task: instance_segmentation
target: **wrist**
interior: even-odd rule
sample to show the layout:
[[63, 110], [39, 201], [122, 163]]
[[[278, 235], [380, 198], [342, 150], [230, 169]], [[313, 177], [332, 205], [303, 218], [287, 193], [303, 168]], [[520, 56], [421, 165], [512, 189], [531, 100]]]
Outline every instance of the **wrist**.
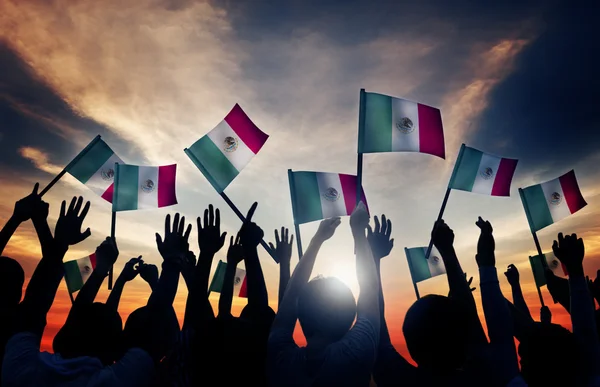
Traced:
[[583, 267], [582, 265], [568, 265], [570, 266], [566, 266], [569, 277], [582, 277], [584, 276], [584, 272]]

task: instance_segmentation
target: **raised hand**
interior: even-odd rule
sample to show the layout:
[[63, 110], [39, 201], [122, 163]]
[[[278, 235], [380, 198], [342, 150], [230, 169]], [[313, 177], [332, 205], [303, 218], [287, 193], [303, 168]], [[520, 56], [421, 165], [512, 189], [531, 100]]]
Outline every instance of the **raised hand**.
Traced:
[[392, 223], [385, 215], [381, 215], [381, 225], [378, 218], [379, 217], [374, 216], [375, 229], [374, 230], [369, 226], [367, 229], [367, 237], [374, 259], [378, 260], [389, 255], [394, 243], [394, 238], [390, 239], [392, 228]]
[[142, 279], [148, 283], [151, 287], [158, 283], [159, 277], [158, 269], [156, 265], [144, 263], [142, 262], [139, 266], [139, 273]]
[[596, 278], [593, 281], [588, 278], [590, 277], [586, 277], [587, 279], [588, 285], [590, 292], [594, 298], [594, 299], [600, 303], [600, 269], [599, 271], [598, 269]]
[[277, 229], [274, 230], [276, 244], [274, 246], [273, 243], [269, 243], [271, 250], [275, 252], [280, 264], [283, 262], [285, 263], [289, 263], [291, 259], [293, 244], [294, 236], [289, 237], [289, 229], [282, 227], [281, 230], [281, 240]]
[[[38, 193], [39, 183], [36, 183], [31, 193], [25, 197], [17, 201], [14, 208], [13, 214], [13, 218], [20, 222], [26, 221], [34, 217], [34, 215], [39, 208], [39, 203], [41, 202], [41, 198]], [[46, 217], [47, 215], [47, 204], [46, 206]]]
[[575, 234], [565, 236], [561, 233], [558, 233], [558, 240], [554, 241], [552, 246], [555, 256], [566, 266], [569, 276], [578, 275], [583, 275], [583, 268], [582, 264], [585, 253], [585, 247], [582, 239]]
[[123, 280], [127, 282], [132, 280], [139, 274], [142, 267], [144, 263], [141, 256], [135, 258], [131, 258], [125, 265], [123, 270], [120, 275], [123, 279]]
[[511, 264], [507, 267], [507, 271], [504, 273], [508, 281], [511, 286], [518, 286], [520, 281], [520, 277], [519, 272], [515, 265]]
[[189, 250], [185, 255], [179, 257], [174, 261], [176, 265], [177, 264], [188, 287], [192, 286], [192, 282], [195, 277], [195, 269], [197, 260], [195, 254]]
[[171, 222], [170, 215], [167, 215], [165, 221], [165, 234], [164, 239], [156, 232], [156, 240], [158, 249], [164, 260], [175, 259], [185, 256], [189, 250], [189, 237], [192, 227], [190, 223], [185, 229], [185, 217], [180, 218], [180, 214], [176, 213], [174, 217], [172, 228], [171, 227]]
[[245, 249], [250, 248], [256, 248], [261, 241], [264, 236], [264, 232], [256, 223], [252, 222], [252, 218], [257, 207], [259, 203], [255, 202], [251, 207], [247, 214], [246, 219], [239, 232], [240, 236], [240, 240]]
[[472, 286], [473, 278], [474, 277], [470, 277], [467, 281], [467, 273], [464, 273], [465, 277], [465, 281], [466, 279], [467, 283], [470, 288], [471, 292], [475, 291], [476, 289], [476, 287], [470, 287]]
[[484, 221], [480, 216], [475, 224], [479, 227], [481, 231], [478, 243], [477, 250], [476, 260], [479, 266], [479, 267], [486, 266], [495, 267], [495, 241], [493, 235], [493, 229], [489, 221]]
[[361, 201], [357, 206], [352, 213], [350, 217], [350, 225], [353, 233], [360, 233], [364, 234], [365, 229], [367, 229], [369, 225], [369, 214], [364, 203]]
[[340, 217], [336, 217], [322, 220], [314, 237], [318, 242], [323, 242], [331, 238], [334, 234], [337, 228], [341, 223]]
[[79, 243], [87, 238], [92, 234], [88, 227], [84, 232], [81, 232], [82, 224], [90, 208], [90, 203], [88, 200], [82, 210], [83, 198], [81, 197], [77, 198], [73, 197], [67, 210], [66, 208], [66, 203], [64, 200], [61, 205], [60, 215], [55, 228], [55, 241], [63, 248]]
[[199, 247], [202, 254], [205, 254], [214, 256], [223, 246], [225, 242], [226, 232], [221, 233], [220, 226], [220, 210], [217, 208], [215, 212], [213, 205], [210, 204], [208, 209], [205, 209], [204, 214], [203, 225], [200, 217], [197, 218], [198, 238]]
[[432, 241], [435, 246], [440, 252], [444, 252], [452, 249], [454, 240], [454, 233], [452, 229], [447, 225], [443, 219], [441, 219], [435, 222], [434, 228], [432, 232]]
[[107, 237], [97, 248], [95, 253], [96, 255], [96, 266], [95, 271], [102, 275], [107, 275], [110, 269], [116, 261], [118, 257], [119, 253], [116, 243], [115, 238]]
[[550, 310], [547, 305], [540, 308], [540, 320], [541, 322], [546, 324], [550, 324], [552, 319], [552, 315]]
[[230, 238], [230, 242], [229, 247], [227, 253], [227, 265], [237, 266], [244, 258], [244, 250], [240, 240], [240, 234], [238, 233], [236, 237], [234, 243], [234, 238], [232, 235]]

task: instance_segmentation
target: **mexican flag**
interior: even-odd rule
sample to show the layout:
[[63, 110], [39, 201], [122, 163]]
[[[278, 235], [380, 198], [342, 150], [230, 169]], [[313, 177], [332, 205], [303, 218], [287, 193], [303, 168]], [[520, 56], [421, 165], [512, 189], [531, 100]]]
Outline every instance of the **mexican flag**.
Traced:
[[[300, 224], [333, 217], [351, 215], [356, 206], [357, 180], [357, 176], [344, 174], [320, 172], [307, 172], [305, 171], [293, 172], [289, 170], [288, 175], [295, 224]], [[367, 205], [366, 199], [363, 190], [362, 195], [362, 201]]]
[[269, 137], [256, 126], [245, 113], [237, 103], [223, 120], [212, 130], [184, 151], [196, 166], [204, 175], [218, 192], [222, 192], [260, 150]]
[[547, 284], [545, 272], [546, 267], [550, 269], [557, 276], [563, 278], [568, 278], [568, 273], [565, 265], [561, 263], [559, 259], [552, 253], [546, 253], [546, 254], [530, 257], [530, 262], [534, 276], [534, 279], [537, 287], [541, 287]]
[[122, 211], [164, 207], [177, 204], [176, 191], [176, 164], [164, 166], [140, 166], [121, 164], [116, 169], [115, 185], [113, 203], [113, 211]]
[[553, 180], [540, 184], [528, 187], [520, 190], [521, 197], [530, 227], [532, 232], [536, 232], [578, 211], [587, 205], [587, 204], [580, 191], [574, 171], [572, 170], [567, 173]]
[[[219, 261], [218, 265], [210, 285], [209, 289], [209, 293], [215, 291], [213, 292], [221, 293], [223, 288], [227, 266], [227, 263], [223, 261]], [[234, 280], [234, 288], [233, 295], [240, 297], [247, 298], [247, 287], [246, 274], [245, 270], [240, 268], [236, 268]]]
[[417, 247], [415, 248], [405, 248], [405, 252], [408, 262], [413, 282], [417, 283], [439, 275], [445, 274], [446, 270], [440, 252], [433, 246], [428, 260], [426, 257], [427, 247]]
[[463, 145], [457, 159], [449, 184], [450, 188], [464, 191], [496, 196], [510, 196], [510, 189], [512, 180], [518, 161], [519, 160], [500, 157], [488, 154], [473, 148], [467, 147]]
[[67, 165], [66, 170], [74, 177], [108, 202], [112, 202], [113, 194], [113, 183], [115, 172], [115, 163], [124, 163], [102, 139], [98, 135]]
[[86, 282], [96, 266], [96, 255], [94, 253], [89, 256], [82, 258], [65, 262], [64, 261], [65, 279], [69, 293], [73, 293], [80, 290]]
[[429, 106], [403, 99], [375, 93], [364, 93], [362, 110], [364, 111], [364, 125], [359, 125], [359, 144], [358, 153], [395, 152], [416, 152], [425, 153], [445, 158], [445, 152], [444, 137], [440, 110]]

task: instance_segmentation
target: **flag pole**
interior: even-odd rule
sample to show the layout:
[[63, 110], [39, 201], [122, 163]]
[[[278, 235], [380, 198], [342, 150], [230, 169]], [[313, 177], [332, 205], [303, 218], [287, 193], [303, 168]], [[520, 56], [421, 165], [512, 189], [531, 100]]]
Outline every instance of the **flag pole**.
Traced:
[[[465, 147], [464, 142], [461, 146], [452, 174], [448, 183], [448, 187], [443, 200], [442, 205], [432, 232], [432, 236], [435, 231], [435, 227], [438, 221], [442, 219], [449, 197], [451, 190], [451, 184], [456, 174], [457, 168], [460, 164], [463, 154]], [[425, 256], [428, 260], [433, 246], [433, 239], [431, 237]]]
[[361, 152], [364, 136], [365, 112], [365, 108], [366, 96], [365, 89], [360, 89], [359, 108], [358, 131], [357, 163], [357, 186], [356, 199], [355, 204], [358, 205], [362, 198], [362, 181], [363, 159], [363, 153]]
[[[544, 303], [540, 287], [539, 288], [538, 283], [535, 272], [533, 270], [534, 265], [533, 261], [533, 257], [529, 256], [530, 266], [532, 269], [536, 286], [537, 291], [542, 307], [545, 306]], [[543, 265], [543, 260], [542, 263]]]
[[288, 168], [288, 178], [290, 190], [290, 194], [295, 228], [298, 253], [299, 260], [303, 257], [303, 253], [300, 230], [299, 224], [296, 221], [297, 217], [296, 216], [296, 207], [295, 184], [292, 170]]
[[413, 270], [411, 259], [409, 257], [409, 253], [407, 248], [405, 247], [404, 249], [408, 264], [411, 277], [411, 281], [413, 284], [413, 285], [417, 300], [420, 299], [420, 296], [417, 285], [414, 281]]
[[[519, 188], [518, 190], [526, 215], [537, 251], [540, 257], [544, 257], [541, 247], [537, 234], [533, 229], [532, 225], [533, 225], [524, 193], [523, 189]], [[536, 285], [542, 308], [544, 306], [545, 306], [543, 298], [541, 292], [540, 288]]]
[[[113, 209], [111, 219], [111, 232], [110, 237], [114, 240], [115, 236], [116, 220], [116, 213]], [[111, 266], [108, 276], [108, 289], [112, 291], [113, 283], [113, 270], [114, 266]]]
[[87, 152], [96, 142], [100, 140], [101, 136], [97, 135], [70, 163], [57, 175], [54, 178], [40, 193], [39, 196], [41, 197], [45, 194], [65, 175], [69, 168], [71, 166], [81, 159]]
[[[224, 192], [219, 192], [220, 195], [224, 200], [230, 207], [239, 218], [242, 222], [245, 222], [246, 220], [244, 216], [235, 205], [228, 197]], [[261, 245], [278, 264], [279, 262], [276, 255], [269, 247], [264, 240], [263, 238], [260, 242]]]

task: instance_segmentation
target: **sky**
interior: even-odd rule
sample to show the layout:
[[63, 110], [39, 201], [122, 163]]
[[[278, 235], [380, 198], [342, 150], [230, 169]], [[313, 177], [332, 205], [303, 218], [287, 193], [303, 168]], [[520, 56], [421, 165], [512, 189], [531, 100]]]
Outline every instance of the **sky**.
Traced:
[[[0, 206], [0, 222], [9, 219], [15, 201], [29, 193], [35, 181], [44, 186], [96, 135], [100, 135], [125, 162], [138, 165], [178, 165], [177, 193], [179, 204], [168, 208], [118, 213], [116, 231], [120, 254], [115, 270], [118, 274], [129, 258], [142, 255], [146, 262], [161, 265], [153, 234], [163, 228], [165, 214], [179, 212], [192, 222], [211, 203], [221, 209], [224, 230], [232, 235], [241, 223], [182, 151], [218, 124], [237, 102], [260, 128], [271, 136], [263, 148], [225, 192], [244, 213], [254, 201], [260, 202], [254, 219], [265, 231], [265, 239], [272, 242], [274, 228], [293, 227], [287, 169], [355, 174], [359, 89], [415, 100], [441, 109], [445, 135], [446, 160], [419, 153], [368, 154], [364, 158], [363, 184], [372, 215], [385, 213], [393, 222], [394, 251], [382, 263], [386, 316], [394, 345], [406, 355], [402, 329], [403, 316], [415, 298], [403, 248], [427, 245], [461, 143], [493, 154], [519, 159], [510, 197], [501, 198], [453, 191], [443, 217], [456, 233], [455, 245], [463, 270], [479, 284], [474, 256], [479, 229], [474, 225], [478, 215], [490, 220], [495, 228], [497, 265], [504, 294], [510, 298], [510, 289], [502, 273], [511, 262], [519, 268], [525, 296], [534, 316], [538, 316], [540, 304], [527, 258], [536, 253], [517, 189], [550, 180], [574, 168], [588, 206], [569, 218], [538, 232], [543, 251], [548, 251], [558, 231], [577, 232], [586, 242], [585, 271], [592, 276], [600, 266], [600, 229], [595, 220], [600, 213], [599, 89], [600, 47], [593, 21], [600, 5], [591, 1], [576, 8], [558, 0], [485, 2], [323, 0], [247, 1], [138, 0], [134, 2], [79, 0], [0, 0], [0, 182], [4, 198]], [[85, 224], [92, 229], [92, 237], [69, 250], [65, 261], [89, 255], [110, 232], [110, 206], [68, 174], [43, 197], [51, 206], [49, 221], [53, 228], [62, 200], [81, 194], [93, 204]], [[351, 236], [346, 218], [336, 234], [322, 249], [312, 275], [339, 276], [358, 295]], [[33, 227], [27, 222], [16, 233], [3, 254], [19, 259], [29, 279], [41, 255]], [[42, 347], [50, 349], [53, 336], [64, 322], [70, 303], [63, 281], [51, 311]], [[123, 317], [146, 302], [150, 289], [139, 277], [127, 285], [119, 309]], [[278, 266], [261, 248], [260, 257], [269, 292], [270, 306], [277, 308]], [[447, 282], [444, 276], [419, 284], [421, 294], [447, 294]], [[569, 318], [542, 288], [542, 294], [556, 321], [570, 327]], [[187, 291], [181, 280], [175, 304], [179, 317], [183, 315]], [[301, 225], [302, 239], [306, 247], [319, 224]], [[239, 313], [246, 300], [234, 298], [234, 314]], [[98, 299], [104, 301], [109, 293], [104, 284]], [[198, 252], [194, 230], [191, 245]], [[215, 259], [225, 259], [225, 247]], [[216, 308], [218, 294], [209, 297]], [[479, 290], [473, 293], [480, 306]]]

